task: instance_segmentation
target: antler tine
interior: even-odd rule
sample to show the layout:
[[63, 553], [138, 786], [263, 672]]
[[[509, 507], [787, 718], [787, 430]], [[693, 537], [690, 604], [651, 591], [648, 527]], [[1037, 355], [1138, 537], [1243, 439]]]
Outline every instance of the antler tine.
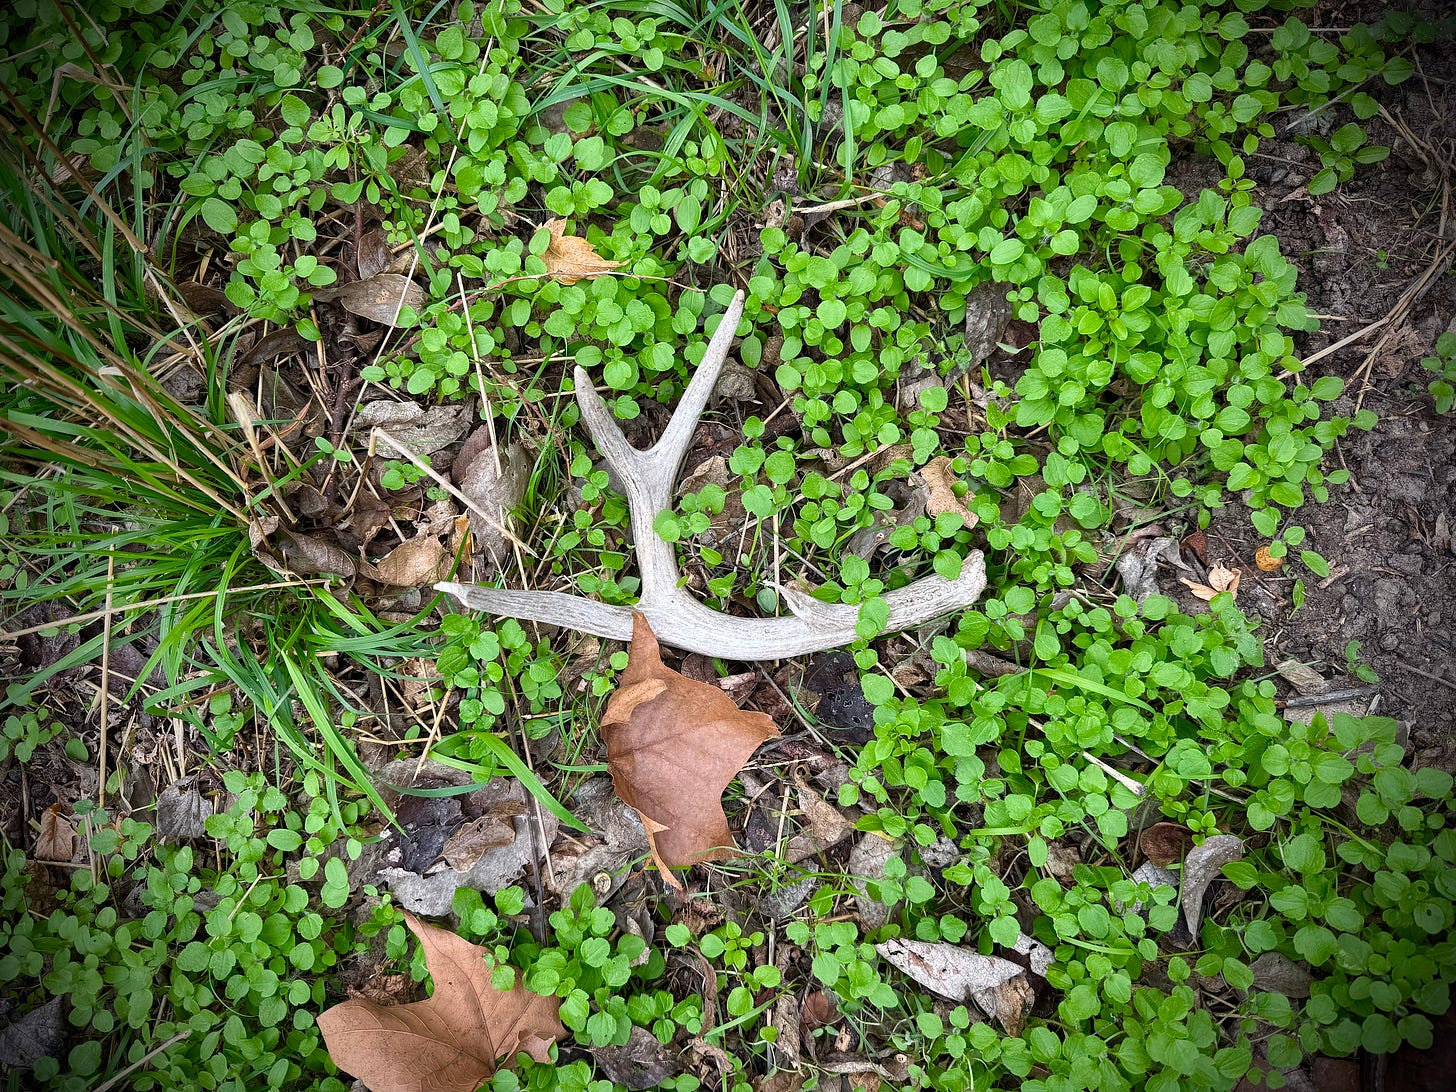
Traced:
[[738, 290], [725, 311], [693, 376], [661, 437], [647, 454], [666, 469], [668, 480], [668, 498], [691, 440], [697, 422], [707, 405], [727, 357], [744, 309], [746, 296], [744, 290]]
[[[465, 606], [505, 616], [563, 626], [610, 639], [630, 639], [633, 609], [644, 613], [660, 642], [694, 652], [742, 661], [781, 659], [847, 644], [856, 639], [857, 606], [825, 603], [793, 589], [779, 589], [791, 616], [752, 619], [722, 614], [697, 601], [682, 585], [674, 549], [654, 529], [655, 516], [670, 504], [673, 485], [697, 422], [706, 407], [731, 346], [744, 306], [744, 292], [738, 291], [726, 309], [700, 363], [659, 442], [644, 451], [631, 447], [583, 369], [576, 368], [576, 392], [583, 423], [626, 494], [642, 591], [635, 608], [606, 604], [579, 596], [553, 592], [502, 589], [448, 582], [435, 585], [438, 590], [456, 596]], [[979, 551], [968, 553], [959, 577], [952, 581], [933, 574], [885, 594], [891, 632], [908, 628], [976, 602], [986, 584], [984, 561]]]

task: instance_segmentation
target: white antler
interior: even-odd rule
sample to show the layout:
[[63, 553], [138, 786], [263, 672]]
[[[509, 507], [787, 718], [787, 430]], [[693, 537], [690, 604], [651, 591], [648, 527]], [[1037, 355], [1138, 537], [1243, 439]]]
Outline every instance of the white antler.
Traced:
[[[464, 605], [497, 615], [548, 623], [618, 640], [631, 639], [633, 610], [643, 612], [659, 641], [677, 648], [731, 660], [750, 661], [786, 658], [854, 642], [858, 606], [825, 603], [782, 585], [777, 589], [793, 615], [779, 618], [747, 618], [722, 614], [695, 600], [682, 585], [674, 550], [653, 528], [655, 516], [670, 506], [672, 491], [697, 422], [709, 401], [743, 311], [745, 294], [739, 290], [728, 307], [662, 437], [645, 452], [629, 445], [583, 368], [575, 368], [576, 395], [583, 423], [626, 494], [642, 589], [639, 603], [632, 607], [616, 606], [565, 593], [506, 589], [448, 582], [436, 584], [436, 589], [456, 596]], [[982, 553], [970, 551], [956, 580], [931, 575], [883, 595], [889, 607], [888, 632], [905, 629], [974, 603], [986, 584]]]

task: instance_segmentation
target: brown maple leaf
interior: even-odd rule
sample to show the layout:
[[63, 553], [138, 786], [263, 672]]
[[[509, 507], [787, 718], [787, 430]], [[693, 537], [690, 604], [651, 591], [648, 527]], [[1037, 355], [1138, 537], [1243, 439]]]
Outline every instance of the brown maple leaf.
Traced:
[[564, 234], [566, 220], [554, 218], [545, 225], [550, 234], [550, 241], [542, 257], [547, 267], [548, 275], [564, 284], [572, 284], [582, 279], [598, 276], [616, 269], [622, 262], [602, 258], [585, 238]]
[[1227, 568], [1221, 564], [1211, 567], [1207, 586], [1185, 578], [1180, 578], [1194, 596], [1207, 602], [1217, 594], [1224, 591], [1230, 592], [1231, 596], [1236, 597], [1238, 592], [1241, 578], [1241, 570]]
[[360, 1079], [372, 1092], [473, 1092], [503, 1066], [508, 1068], [521, 1051], [542, 1062], [549, 1061], [549, 1046], [566, 1035], [558, 1016], [560, 999], [537, 996], [518, 982], [509, 990], [496, 989], [486, 950], [454, 934], [423, 923], [406, 912], [406, 924], [421, 942], [435, 989], [427, 1000], [403, 1005], [381, 1005], [360, 998], [344, 1002], [322, 1013], [317, 1021], [331, 1059], [342, 1070]]
[[608, 703], [602, 727], [608, 754], [608, 766], [617, 794], [640, 815], [656, 865], [668, 884], [681, 889], [682, 885], [670, 869], [730, 857], [736, 852], [721, 803], [722, 792], [761, 743], [779, 734], [771, 718], [762, 713], [741, 710], [718, 687], [691, 680], [663, 665], [656, 638], [642, 613], [636, 613], [628, 665]]

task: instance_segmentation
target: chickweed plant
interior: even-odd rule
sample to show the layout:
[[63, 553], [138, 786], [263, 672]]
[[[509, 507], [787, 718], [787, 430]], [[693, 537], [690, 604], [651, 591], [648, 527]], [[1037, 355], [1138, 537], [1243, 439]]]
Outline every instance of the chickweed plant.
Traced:
[[[185, 725], [228, 792], [195, 845], [159, 845], [145, 818], [78, 801], [89, 861], [61, 877], [7, 848], [0, 977], [21, 1014], [63, 997], [66, 1045], [24, 1075], [40, 1088], [343, 1088], [312, 1023], [345, 960], [405, 959], [399, 911], [348, 868], [391, 817], [358, 753], [370, 686], [426, 662], [431, 700], [451, 704], [436, 753], [485, 777], [507, 769], [565, 821], [569, 771], [519, 758], [502, 729], [523, 712], [574, 759], [594, 747], [592, 709], [625, 661], [609, 650], [582, 673], [572, 638], [435, 610], [429, 596], [377, 597], [342, 561], [270, 568], [265, 543], [305, 486], [327, 499], [377, 487], [390, 516], [435, 486], [415, 464], [367, 454], [329, 421], [288, 441], [285, 411], [244, 421], [234, 395], [261, 389], [249, 348], [265, 333], [285, 348], [264, 363], [345, 419], [355, 397], [477, 408], [535, 459], [521, 520], [533, 583], [632, 603], [625, 503], [577, 429], [570, 364], [584, 366], [630, 434], [674, 402], [732, 292], [749, 293], [736, 351], [755, 393], [717, 404], [702, 468], [654, 526], [682, 551], [697, 592], [721, 609], [772, 613], [788, 579], [862, 611], [854, 659], [875, 721], [837, 800], [895, 852], [868, 894], [890, 909], [876, 929], [854, 916], [854, 884], [828, 881], [785, 921], [736, 920], [699, 928], [655, 901], [644, 931], [582, 886], [529, 930], [525, 890], [456, 894], [456, 926], [563, 1002], [560, 1060], [497, 1073], [494, 1091], [609, 1089], [591, 1054], [644, 1029], [666, 1046], [703, 1045], [733, 1092], [746, 1092], [778, 1062], [776, 1004], [815, 990], [863, 1057], [905, 1055], [908, 1087], [1045, 1091], [1279, 1087], [1302, 1058], [1429, 1046], [1456, 974], [1451, 776], [1412, 764], [1391, 719], [1283, 717], [1257, 628], [1225, 591], [1194, 616], [1159, 594], [1135, 602], [1085, 578], [1127, 529], [1123, 503], [1198, 528], [1225, 505], [1245, 515], [1274, 556], [1328, 574], [1292, 513], [1345, 483], [1333, 446], [1376, 420], [1300, 361], [1296, 340], [1318, 328], [1248, 170], [1249, 158], [1294, 127], [1320, 159], [1307, 192], [1333, 191], [1385, 158], [1361, 126], [1444, 28], [1399, 13], [1337, 32], [1312, 28], [1296, 2], [885, 0], [862, 4], [535, 1], [346, 3], [21, 0], [1, 25], [0, 369], [4, 370], [0, 570], [10, 629], [78, 637], [61, 656], [7, 682], [0, 762], [32, 763], [71, 728], [41, 711], [56, 678], [130, 644], [144, 663], [126, 700]], [[971, 1003], [940, 1002], [880, 959], [874, 944], [901, 936], [1002, 953], [1025, 935], [1053, 954], [1026, 1025], [1008, 1031]], [[902, 685], [883, 657], [884, 593], [932, 571], [953, 578], [970, 548], [985, 550], [990, 586], [980, 604], [918, 635], [929, 679]], [[1223, 866], [1195, 935], [1181, 935], [1177, 883], [1138, 878], [1138, 830], [1159, 820], [1242, 839], [1244, 856]], [[357, 278], [366, 234], [421, 294], [386, 325], [314, 294]], [[969, 514], [902, 515], [909, 476], [943, 457]], [[616, 270], [587, 280], [549, 275], [547, 221], [561, 219]], [[1427, 360], [1438, 409], [1450, 409], [1452, 353]], [[969, 666], [979, 650], [1020, 668], [996, 679]], [[327, 359], [343, 343], [364, 347], [341, 380]], [[426, 725], [393, 739], [417, 756]], [[857, 534], [880, 530], [878, 549], [850, 551]]]

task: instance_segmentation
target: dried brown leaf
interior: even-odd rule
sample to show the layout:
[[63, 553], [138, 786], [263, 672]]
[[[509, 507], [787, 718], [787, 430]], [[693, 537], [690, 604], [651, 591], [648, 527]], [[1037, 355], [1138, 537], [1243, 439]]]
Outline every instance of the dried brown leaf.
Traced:
[[335, 302], [351, 313], [390, 326], [400, 326], [400, 312], [408, 308], [418, 314], [423, 310], [426, 302], [425, 292], [413, 281], [404, 275], [394, 273], [379, 273], [368, 278], [313, 290], [314, 302]]
[[375, 228], [364, 233], [358, 240], [356, 264], [359, 277], [363, 280], [368, 280], [388, 269], [393, 264], [394, 256], [383, 229]]
[[400, 544], [373, 565], [367, 565], [364, 570], [366, 575], [385, 584], [401, 587], [418, 587], [432, 584], [448, 577], [451, 558], [438, 538], [434, 535], [422, 534]]
[[761, 743], [779, 734], [772, 720], [764, 714], [740, 710], [718, 687], [688, 679], [662, 664], [658, 643], [643, 615], [634, 612], [634, 630], [628, 665], [608, 703], [601, 729], [608, 751], [608, 765], [617, 794], [641, 816], [654, 860], [667, 883], [682, 887], [671, 869], [733, 856], [733, 841], [721, 803], [722, 792]]
[[1192, 844], [1192, 832], [1180, 824], [1168, 822], [1159, 822], [1143, 830], [1138, 837], [1139, 848], [1155, 866], [1164, 867], [1179, 862]]
[[961, 516], [965, 529], [975, 528], [979, 518], [968, 509], [963, 499], [956, 495], [952, 487], [956, 480], [952, 470], [952, 462], [949, 457], [940, 456], [921, 468], [919, 473], [929, 489], [929, 495], [926, 505], [926, 512], [933, 519], [942, 514], [953, 514]]
[[475, 866], [488, 850], [511, 845], [518, 835], [512, 817], [526, 814], [525, 806], [516, 801], [506, 801], [498, 808], [462, 826], [444, 845], [442, 855], [451, 868], [460, 872], [467, 872]]
[[407, 912], [405, 922], [422, 944], [435, 991], [426, 1001], [385, 1007], [359, 998], [334, 1006], [317, 1017], [329, 1055], [339, 1068], [361, 1080], [372, 1092], [473, 1092], [502, 1066], [509, 1068], [521, 1051], [541, 1062], [549, 1061], [549, 1046], [566, 1035], [558, 1016], [560, 1000], [534, 994], [518, 982], [509, 990], [496, 989], [486, 950], [444, 930], [423, 923]]
[[1194, 596], [1204, 601], [1209, 601], [1218, 593], [1228, 591], [1233, 597], [1237, 596], [1241, 578], [1241, 570], [1227, 568], [1220, 563], [1209, 570], [1209, 577], [1207, 585], [1185, 578], [1180, 578]]
[[622, 262], [602, 258], [585, 238], [564, 234], [566, 219], [553, 219], [545, 225], [550, 233], [550, 241], [542, 257], [547, 267], [548, 275], [564, 284], [572, 284], [582, 279], [598, 276], [616, 269]]
[[69, 862], [74, 852], [75, 844], [75, 829], [63, 813], [60, 804], [53, 804], [42, 813], [35, 848], [35, 859], [43, 861]]

